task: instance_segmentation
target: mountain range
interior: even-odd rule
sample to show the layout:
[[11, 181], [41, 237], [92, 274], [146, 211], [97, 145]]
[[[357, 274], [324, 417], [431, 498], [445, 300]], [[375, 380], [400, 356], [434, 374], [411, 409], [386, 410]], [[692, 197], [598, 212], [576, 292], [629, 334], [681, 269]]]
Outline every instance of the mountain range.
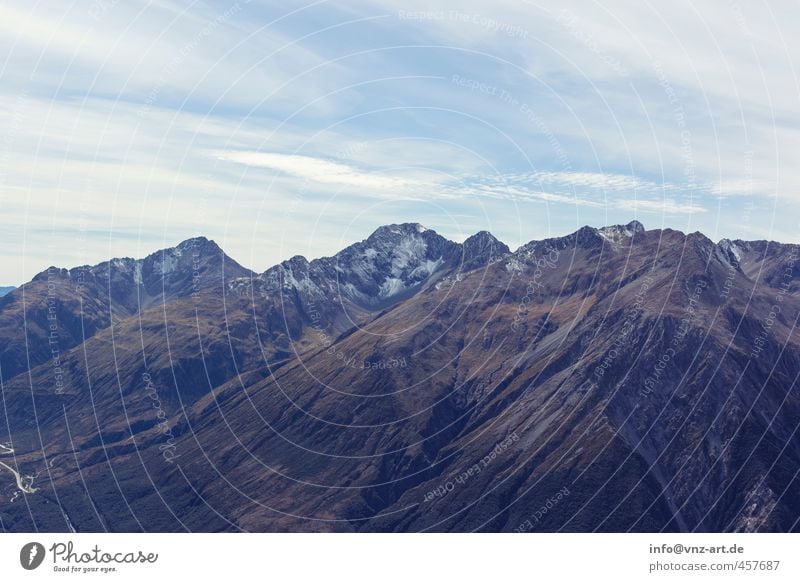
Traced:
[[765, 241], [711, 240], [699, 233], [647, 229], [635, 222], [601, 228], [584, 227], [567, 236], [531, 242], [514, 251], [486, 231], [457, 244], [418, 224], [389, 224], [331, 257], [309, 260], [298, 255], [259, 274], [240, 265], [202, 236], [138, 260], [126, 258], [72, 269], [50, 268], [0, 299], [0, 529], [7, 531], [315, 531], [361, 532], [564, 531], [800, 531], [800, 394], [800, 344], [795, 329], [800, 311], [798, 246]]

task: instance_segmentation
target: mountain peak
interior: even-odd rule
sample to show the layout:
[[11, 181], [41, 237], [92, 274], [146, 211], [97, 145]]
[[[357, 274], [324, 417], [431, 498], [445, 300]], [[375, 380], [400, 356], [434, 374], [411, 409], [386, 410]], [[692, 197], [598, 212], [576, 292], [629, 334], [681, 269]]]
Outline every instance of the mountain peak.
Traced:
[[462, 245], [463, 259], [463, 264], [465, 268], [489, 264], [493, 261], [511, 253], [508, 246], [499, 240], [489, 232], [484, 230], [477, 233], [466, 239]]
[[645, 227], [640, 221], [636, 220], [632, 220], [625, 226], [633, 232], [645, 232]]
[[366, 240], [347, 247], [334, 257], [334, 267], [338, 274], [338, 280], [344, 287], [349, 298], [363, 304], [386, 300], [409, 291], [421, 284], [458, 252], [458, 245], [417, 223], [404, 223], [381, 226]]
[[634, 220], [625, 225], [613, 225], [604, 227], [597, 229], [597, 233], [606, 240], [612, 242], [619, 242], [624, 239], [633, 237], [636, 234], [646, 232], [644, 227], [638, 220]]
[[[209, 239], [204, 236], [198, 236], [183, 241], [177, 245], [174, 249], [182, 252], [193, 251], [222, 251], [215, 241]], [[173, 249], [165, 249], [166, 252]]]
[[472, 235], [465, 240], [464, 244], [470, 243], [473, 241], [486, 241], [502, 245], [503, 243], [496, 238], [490, 231], [482, 230]]
[[428, 231], [429, 230], [419, 223], [402, 223], [398, 224], [392, 224], [380, 226], [368, 237], [368, 241], [378, 238], [419, 235]]

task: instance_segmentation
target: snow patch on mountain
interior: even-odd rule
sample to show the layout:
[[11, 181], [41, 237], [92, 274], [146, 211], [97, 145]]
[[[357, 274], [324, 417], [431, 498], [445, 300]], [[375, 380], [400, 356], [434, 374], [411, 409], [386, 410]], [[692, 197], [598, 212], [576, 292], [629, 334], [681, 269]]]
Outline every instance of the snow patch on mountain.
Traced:
[[173, 250], [163, 252], [161, 258], [157, 259], [154, 265], [156, 271], [162, 276], [172, 273], [178, 268], [181, 254], [177, 249], [171, 249]]
[[728, 260], [736, 264], [740, 264], [744, 249], [741, 249], [735, 242], [728, 239], [722, 239], [717, 246]]
[[405, 283], [400, 278], [391, 277], [386, 279], [380, 287], [379, 293], [379, 297], [383, 299], [389, 298], [402, 292], [406, 289]]
[[441, 257], [436, 260], [426, 260], [419, 266], [410, 273], [411, 277], [418, 278], [425, 278], [436, 272], [444, 262], [443, 258]]
[[515, 272], [520, 273], [523, 271], [523, 267], [518, 259], [512, 256], [506, 260], [505, 265], [506, 271], [511, 272]]
[[400, 244], [395, 248], [391, 262], [392, 267], [391, 272], [396, 277], [400, 277], [409, 267], [419, 263], [424, 258], [427, 248], [425, 241], [419, 237], [404, 237], [400, 240]]
[[608, 226], [597, 229], [597, 233], [605, 240], [613, 244], [618, 244], [633, 237], [637, 233], [644, 232], [644, 227], [639, 221], [632, 221], [625, 225], [616, 225]]

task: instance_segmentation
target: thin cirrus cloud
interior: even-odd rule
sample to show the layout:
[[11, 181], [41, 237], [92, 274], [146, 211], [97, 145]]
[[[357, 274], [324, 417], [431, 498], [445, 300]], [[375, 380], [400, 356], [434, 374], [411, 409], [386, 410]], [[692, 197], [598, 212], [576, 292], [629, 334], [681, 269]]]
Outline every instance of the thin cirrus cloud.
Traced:
[[662, 200], [656, 200], [634, 199], [615, 202], [615, 207], [621, 209], [639, 212], [645, 212], [670, 215], [706, 213], [707, 209], [692, 202], [683, 202], [666, 198]]
[[[521, 202], [539, 202], [593, 208], [614, 208], [623, 210], [667, 214], [689, 214], [706, 212], [705, 208], [693, 202], [684, 202], [670, 198], [643, 198], [636, 196], [640, 192], [649, 193], [676, 188], [670, 184], [658, 184], [631, 176], [609, 173], [569, 172], [540, 172], [489, 176], [444, 176], [425, 171], [414, 172], [411, 177], [392, 176], [370, 171], [348, 164], [305, 155], [252, 151], [218, 151], [211, 154], [217, 161], [230, 162], [252, 168], [265, 169], [300, 181], [294, 187], [306, 189], [311, 182], [321, 186], [334, 186], [338, 190], [354, 196], [379, 197], [383, 193], [435, 199], [483, 198]], [[539, 187], [544, 184], [564, 188], [564, 192], [547, 191]], [[623, 193], [631, 197], [619, 197]]]
[[536, 172], [532, 177], [543, 183], [587, 187], [600, 189], [623, 190], [634, 190], [646, 187], [650, 188], [653, 184], [635, 177], [623, 175], [591, 172], [554, 172]]
[[541, 201], [555, 204], [600, 209], [614, 209], [639, 212], [678, 215], [705, 213], [707, 209], [695, 201], [684, 201], [674, 196], [682, 190], [678, 185], [666, 182], [658, 183], [625, 174], [592, 172], [552, 171], [527, 172], [493, 176], [485, 179], [473, 178], [481, 184], [470, 184], [457, 190], [466, 195], [478, 195], [522, 201]]
[[750, 196], [756, 194], [765, 195], [775, 191], [774, 185], [765, 180], [756, 180], [752, 178], [744, 178], [746, 179], [720, 181], [710, 186], [710, 192], [714, 195], [719, 197], [742, 196]]
[[386, 176], [357, 169], [349, 165], [304, 155], [241, 151], [239, 152], [218, 152], [213, 155], [217, 160], [232, 162], [247, 166], [272, 170], [295, 177], [316, 182], [322, 184], [386, 190], [408, 188], [411, 184], [404, 179], [391, 176]]

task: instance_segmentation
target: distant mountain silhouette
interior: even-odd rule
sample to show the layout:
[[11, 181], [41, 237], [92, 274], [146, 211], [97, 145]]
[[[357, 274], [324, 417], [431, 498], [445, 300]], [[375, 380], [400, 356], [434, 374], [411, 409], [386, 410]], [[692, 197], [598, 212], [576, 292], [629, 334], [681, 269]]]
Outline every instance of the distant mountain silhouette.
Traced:
[[7, 531], [747, 531], [798, 531], [800, 514], [799, 343], [795, 329], [800, 312], [798, 246], [762, 241], [712, 241], [700, 233], [646, 229], [637, 221], [603, 228], [584, 227], [568, 236], [530, 242], [514, 252], [486, 231], [457, 244], [418, 224], [389, 225], [331, 257], [311, 260], [297, 256], [258, 275], [240, 266], [211, 241], [198, 237], [140, 260], [118, 259], [93, 267], [48, 270], [0, 300], [0, 364], [4, 405], [0, 409], [0, 442], [36, 491], [22, 494], [11, 473], [0, 466], [0, 523]]

